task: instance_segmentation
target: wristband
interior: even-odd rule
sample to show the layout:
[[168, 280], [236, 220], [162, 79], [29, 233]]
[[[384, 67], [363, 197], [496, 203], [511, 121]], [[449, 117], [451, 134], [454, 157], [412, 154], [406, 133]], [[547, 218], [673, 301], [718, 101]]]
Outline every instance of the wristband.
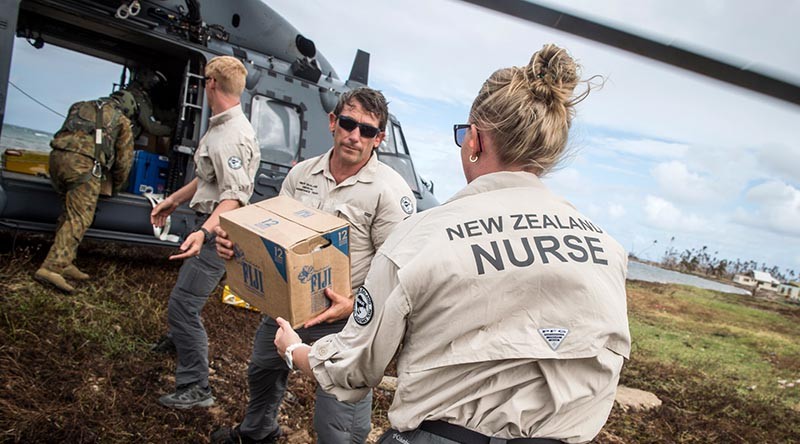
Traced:
[[290, 370], [294, 369], [293, 363], [293, 359], [292, 355], [293, 351], [301, 346], [309, 347], [308, 345], [300, 342], [289, 345], [285, 351], [285, 356], [284, 358]]
[[206, 229], [204, 227], [200, 227], [197, 231], [201, 231], [203, 233], [204, 237], [204, 243], [207, 243], [211, 241], [212, 237], [211, 233]]

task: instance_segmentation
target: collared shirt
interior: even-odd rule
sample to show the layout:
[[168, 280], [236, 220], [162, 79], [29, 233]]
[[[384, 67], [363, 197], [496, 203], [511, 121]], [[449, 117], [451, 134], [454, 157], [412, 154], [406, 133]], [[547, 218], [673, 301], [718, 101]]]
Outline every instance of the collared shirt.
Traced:
[[375, 253], [398, 223], [416, 212], [416, 199], [408, 185], [402, 177], [390, 167], [380, 162], [374, 153], [367, 163], [354, 175], [337, 184], [330, 170], [330, 158], [334, 149], [330, 149], [327, 153], [304, 161], [293, 167], [283, 182], [281, 195], [289, 196], [311, 207], [333, 214], [350, 222], [350, 239], [351, 275], [353, 288], [357, 288], [363, 284], [371, 261]]
[[201, 213], [210, 214], [222, 200], [238, 200], [243, 207], [248, 203], [254, 189], [254, 179], [260, 163], [260, 152], [254, 129], [242, 111], [241, 106], [237, 105], [210, 118], [208, 129], [200, 141], [199, 146], [194, 155], [195, 171], [198, 180], [197, 189], [190, 203], [191, 208]]
[[478, 177], [444, 205], [413, 216], [399, 225], [375, 257], [363, 288], [357, 291], [354, 312], [343, 331], [316, 341], [308, 358], [320, 386], [341, 400], [356, 401], [381, 380], [386, 367], [402, 342], [397, 364], [398, 386], [388, 415], [392, 426], [402, 431], [416, 429], [423, 420], [443, 420], [487, 435], [504, 438], [547, 437], [573, 443], [590, 441], [599, 431], [611, 410], [623, 360], [630, 352], [625, 286], [628, 259], [621, 245], [562, 198], [551, 193], [535, 175], [522, 172], [499, 172]]

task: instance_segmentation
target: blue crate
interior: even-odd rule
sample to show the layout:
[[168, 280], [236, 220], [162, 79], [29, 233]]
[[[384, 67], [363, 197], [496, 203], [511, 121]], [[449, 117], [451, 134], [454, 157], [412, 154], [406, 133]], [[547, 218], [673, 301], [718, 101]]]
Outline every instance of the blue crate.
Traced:
[[138, 194], [143, 194], [147, 192], [159, 194], [164, 193], [168, 170], [169, 165], [169, 161], [167, 157], [141, 150], [135, 150], [133, 163], [128, 180], [128, 192]]

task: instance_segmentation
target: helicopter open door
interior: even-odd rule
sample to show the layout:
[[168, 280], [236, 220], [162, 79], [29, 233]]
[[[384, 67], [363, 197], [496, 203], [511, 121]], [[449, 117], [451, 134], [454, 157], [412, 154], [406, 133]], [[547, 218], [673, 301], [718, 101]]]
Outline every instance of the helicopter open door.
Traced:
[[11, 63], [11, 59], [10, 54], [12, 54], [15, 36], [16, 26], [20, 0], [0, 0], [0, 54], [5, 54], [10, 55], [0, 58], [0, 133], [2, 130], [6, 105], [7, 90], [9, 83], [9, 75]]

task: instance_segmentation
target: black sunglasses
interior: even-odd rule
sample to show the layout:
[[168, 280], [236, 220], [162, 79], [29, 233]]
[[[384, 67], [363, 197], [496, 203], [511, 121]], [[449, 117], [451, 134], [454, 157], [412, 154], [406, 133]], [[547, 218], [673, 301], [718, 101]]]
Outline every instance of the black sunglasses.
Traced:
[[472, 124], [455, 124], [453, 126], [454, 136], [455, 142], [458, 147], [462, 147], [463, 142], [466, 135]]
[[[462, 147], [463, 142], [469, 129], [471, 128], [472, 124], [456, 124], [453, 126], [454, 136], [455, 142], [458, 147]], [[479, 152], [483, 152], [482, 146], [482, 142], [480, 132], [479, 130], [477, 133]]]
[[347, 116], [341, 115], [337, 116], [338, 124], [340, 127], [348, 131], [353, 131], [358, 128], [362, 137], [369, 138], [373, 138], [377, 136], [381, 131], [379, 128], [369, 125], [361, 123], [352, 118]]

